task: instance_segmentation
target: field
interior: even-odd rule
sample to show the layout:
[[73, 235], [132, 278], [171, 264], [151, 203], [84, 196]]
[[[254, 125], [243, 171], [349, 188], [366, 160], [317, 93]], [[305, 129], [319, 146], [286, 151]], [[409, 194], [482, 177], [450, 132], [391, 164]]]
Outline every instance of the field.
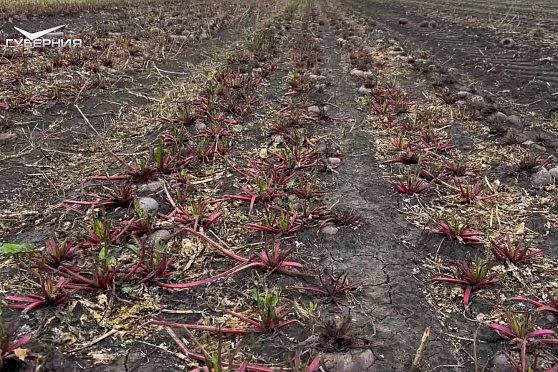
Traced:
[[[149, 0], [127, 1], [98, 0], [0, 1], [0, 370], [63, 372], [231, 371], [363, 372], [475, 371], [558, 372], [558, 190], [558, 66], [558, 6], [549, 1], [343, 0]], [[62, 26], [44, 38], [82, 39], [82, 47], [7, 47], [3, 41], [23, 37], [14, 27], [31, 32]]]

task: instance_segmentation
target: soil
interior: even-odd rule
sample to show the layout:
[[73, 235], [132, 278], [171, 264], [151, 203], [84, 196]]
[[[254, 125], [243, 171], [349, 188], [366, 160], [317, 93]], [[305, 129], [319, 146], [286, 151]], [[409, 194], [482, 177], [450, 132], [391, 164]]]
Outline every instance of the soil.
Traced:
[[[445, 66], [453, 68], [465, 75], [482, 90], [486, 90], [490, 95], [509, 101], [518, 107], [535, 112], [543, 117], [552, 117], [558, 109], [558, 95], [555, 94], [558, 83], [556, 45], [556, 25], [548, 19], [547, 4], [531, 8], [528, 13], [518, 5], [508, 4], [504, 1], [498, 2], [480, 2], [465, 6], [443, 1], [423, 2], [401, 0], [393, 2], [372, 1], [361, 2], [347, 2], [354, 13], [363, 16], [386, 30], [389, 36], [397, 38], [410, 47], [408, 51], [425, 50]], [[499, 42], [509, 33], [517, 44], [513, 49], [504, 49]], [[548, 30], [541, 39], [533, 40], [529, 35], [529, 31], [539, 26]], [[437, 28], [423, 28], [418, 25], [424, 19], [435, 20]], [[409, 18], [409, 23], [403, 25], [398, 22], [401, 17]], [[511, 32], [506, 32], [506, 27], [511, 28]]]
[[[22, 314], [3, 306], [4, 320], [19, 324], [18, 336], [33, 336], [29, 349], [40, 356], [36, 363], [8, 363], [1, 371], [23, 371], [39, 364], [44, 371], [192, 371], [201, 364], [188, 357], [164, 329], [148, 324], [154, 319], [187, 324], [247, 327], [226, 312], [235, 311], [257, 319], [252, 290], [275, 292], [291, 326], [266, 334], [224, 337], [225, 349], [238, 348], [239, 356], [254, 364], [299, 371], [292, 366], [296, 349], [305, 361], [349, 358], [350, 363], [326, 371], [458, 371], [499, 370], [493, 360], [511, 347], [489, 324], [503, 321], [505, 313], [525, 307], [510, 307], [506, 299], [519, 295], [541, 298], [554, 288], [558, 239], [555, 185], [532, 188], [529, 175], [517, 171], [517, 163], [529, 149], [526, 140], [545, 144], [537, 147], [537, 163], [550, 158], [548, 167], [556, 165], [553, 126], [532, 126], [538, 119], [550, 124], [557, 102], [555, 64], [539, 60], [556, 49], [540, 47], [553, 41], [552, 26], [533, 8], [518, 18], [531, 26], [539, 22], [547, 31], [533, 48], [521, 35], [507, 33], [472, 22], [466, 30], [461, 23], [450, 24], [449, 2], [440, 2], [441, 12], [433, 13], [421, 2], [401, 0], [387, 4], [373, 1], [269, 1], [255, 3], [245, 12], [241, 2], [217, 4], [187, 28], [181, 19], [190, 15], [183, 5], [169, 1], [168, 13], [124, 7], [97, 15], [39, 17], [41, 28], [62, 22], [107, 33], [109, 42], [115, 42], [113, 32], [129, 34], [145, 47], [166, 39], [140, 33], [146, 27], [159, 27], [166, 36], [191, 31], [199, 35], [199, 25], [215, 18], [223, 20], [210, 37], [190, 40], [166, 53], [145, 54], [141, 68], [119, 68], [103, 86], [66, 101], [52, 101], [33, 108], [33, 114], [7, 111], [8, 119], [0, 134], [9, 133], [11, 139], [0, 143], [0, 170], [8, 174], [0, 186], [0, 240], [41, 247], [52, 234], [88, 242], [84, 206], [79, 213], [60, 203], [67, 199], [91, 200], [88, 193], [113, 191], [117, 183], [91, 180], [93, 176], [123, 173], [110, 151], [133, 158], [157, 146], [159, 138], [175, 137], [177, 127], [185, 130], [190, 141], [183, 151], [196, 157], [193, 147], [206, 133], [196, 125], [212, 130], [229, 129], [233, 145], [227, 156], [202, 157], [185, 166], [189, 180], [185, 210], [201, 200], [212, 211], [217, 204], [222, 217], [200, 232], [241, 256], [257, 262], [264, 246], [280, 234], [282, 252], [290, 252], [289, 259], [301, 265], [289, 274], [248, 269], [210, 284], [175, 292], [157, 285], [151, 280], [139, 284], [121, 283], [104, 292], [73, 291], [67, 304]], [[456, 147], [449, 155], [441, 151], [425, 161], [464, 157], [479, 172], [484, 194], [494, 187], [500, 195], [497, 202], [462, 203], [455, 195], [458, 183], [434, 184], [426, 195], [409, 197], [397, 194], [390, 182], [423, 166], [391, 164], [393, 136], [371, 104], [379, 93], [361, 94], [358, 89], [365, 83], [402, 92], [426, 124], [447, 135]], [[264, 223], [264, 207], [234, 198], [256, 188], [248, 172], [288, 151], [287, 143], [301, 137], [301, 149], [318, 153], [316, 164], [297, 171], [296, 182], [311, 181], [326, 192], [311, 203], [356, 218], [358, 222], [329, 222], [314, 211], [296, 233], [266, 234], [251, 229], [248, 223]], [[178, 185], [168, 174], [159, 173], [166, 186], [136, 193], [136, 197], [153, 196], [161, 206], [154, 226], [174, 233], [166, 248], [174, 265], [172, 278], [159, 279], [166, 283], [185, 283], [222, 273], [240, 263], [215, 251], [207, 238], [197, 239], [168, 216], [180, 210], [169, 202], [168, 188]], [[167, 122], [183, 114], [184, 107], [204, 108], [212, 82], [228, 73], [255, 84], [235, 97], [247, 114], [220, 107], [222, 116], [198, 118], [195, 125], [172, 126]], [[463, 305], [463, 289], [434, 283], [434, 278], [451, 276], [456, 262], [473, 260], [477, 256], [492, 259], [490, 266], [500, 280], [497, 286], [473, 291], [469, 305]], [[544, 250], [546, 258], [516, 266], [494, 261], [488, 238], [501, 239], [504, 233], [527, 237], [530, 245]], [[28, 256], [0, 257], [1, 296], [34, 294]], [[292, 275], [295, 271], [315, 275], [325, 268], [347, 275], [354, 288], [330, 299], [292, 287], [317, 285], [316, 278]], [[483, 246], [467, 246], [429, 231], [441, 220], [448, 220], [452, 212], [483, 233]], [[352, 345], [331, 351], [318, 342], [325, 321], [349, 315]], [[506, 144], [504, 135], [495, 134], [488, 117], [498, 111], [521, 116], [523, 143]], [[483, 95], [488, 105], [477, 112], [458, 112], [455, 101], [437, 98], [463, 89]], [[174, 330], [191, 351], [216, 351], [218, 339], [211, 332]], [[111, 248], [122, 265], [135, 257], [126, 249], [150, 233], [131, 232]], [[73, 262], [83, 270], [100, 255], [94, 248], [83, 249]], [[132, 205], [107, 211], [114, 223], [137, 217]], [[400, 60], [402, 56], [419, 56], [438, 66], [437, 73]], [[285, 193], [268, 205], [284, 209], [305, 203]], [[557, 355], [553, 348], [540, 348], [540, 360], [545, 369], [553, 366]], [[358, 64], [373, 72], [374, 83], [354, 75], [356, 53]], [[555, 329], [557, 320], [546, 313], [536, 319], [536, 326]], [[286, 122], [296, 122], [296, 131], [281, 133], [279, 141], [273, 131]], [[365, 366], [350, 366], [369, 349], [373, 356]], [[504, 36], [514, 38], [516, 49], [503, 49], [498, 42]], [[494, 16], [508, 16], [501, 4], [490, 4]], [[396, 113], [395, 119], [408, 125], [414, 116]], [[311, 106], [328, 107], [317, 115], [307, 110]], [[458, 11], [474, 15], [476, 7], [461, 7]], [[74, 103], [78, 105], [94, 129], [87, 125]], [[340, 165], [333, 168], [331, 158], [340, 158]], [[148, 182], [133, 182], [137, 191]], [[328, 235], [322, 225], [338, 230]], [[421, 345], [424, 332], [430, 332], [426, 343]], [[294, 84], [297, 76], [303, 81], [302, 88]], [[16, 24], [31, 28], [32, 21]], [[466, 38], [480, 32], [483, 38]], [[436, 22], [419, 26], [424, 19]], [[227, 103], [219, 94], [216, 102]]]

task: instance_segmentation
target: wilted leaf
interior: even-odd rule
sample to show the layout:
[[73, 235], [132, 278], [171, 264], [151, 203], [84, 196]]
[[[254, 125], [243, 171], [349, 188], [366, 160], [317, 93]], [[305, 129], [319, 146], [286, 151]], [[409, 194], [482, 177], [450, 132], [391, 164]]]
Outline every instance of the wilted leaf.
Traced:
[[22, 361], [26, 361], [25, 360], [28, 354], [28, 349], [27, 349], [18, 348], [13, 351], [16, 356]]

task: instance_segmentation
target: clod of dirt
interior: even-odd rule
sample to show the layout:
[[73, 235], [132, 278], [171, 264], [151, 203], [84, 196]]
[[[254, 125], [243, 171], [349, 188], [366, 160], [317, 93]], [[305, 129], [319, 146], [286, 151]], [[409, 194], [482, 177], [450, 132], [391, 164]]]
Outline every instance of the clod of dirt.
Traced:
[[538, 151], [542, 153], [546, 152], [547, 149], [543, 146], [542, 146], [535, 142], [531, 140], [526, 140], [528, 141], [524, 141], [522, 144]]
[[156, 192], [163, 189], [163, 183], [160, 181], [154, 181], [149, 183], [140, 185], [138, 187], [138, 191], [143, 193], [152, 192]]
[[481, 96], [473, 96], [470, 101], [472, 106], [477, 109], [483, 109], [487, 107], [487, 103], [485, 99]]
[[360, 77], [364, 77], [365, 75], [364, 71], [355, 68], [350, 71], [350, 75]]
[[408, 19], [406, 18], [400, 18], [398, 22], [399, 24], [403, 25], [408, 24]]
[[338, 38], [336, 41], [337, 41], [337, 44], [342, 46], [342, 45], [346, 44], [347, 41], [346, 40], [342, 38]]
[[321, 111], [320, 107], [316, 106], [311, 106], [307, 108], [310, 113], [319, 114], [321, 113]]
[[419, 27], [425, 28], [429, 27], [429, 21], [425, 20], [419, 23]]
[[437, 26], [436, 22], [434, 21], [430, 21], [428, 24], [429, 27], [432, 28], [436, 28]]
[[332, 168], [336, 168], [340, 166], [341, 162], [341, 159], [336, 157], [331, 157], [327, 159], [327, 160], [329, 164]]
[[515, 47], [515, 42], [510, 38], [502, 38], [499, 43], [503, 48], [510, 49], [514, 47]]
[[500, 353], [500, 354], [495, 355], [492, 360], [493, 370], [495, 372], [514, 372], [515, 370], [508, 359], [505, 354]]
[[536, 188], [540, 188], [553, 184], [554, 180], [551, 174], [543, 166], [539, 171], [532, 175], [531, 179], [531, 183], [532, 187]]
[[509, 116], [508, 117], [508, 123], [517, 128], [521, 128], [522, 121], [520, 120], [522, 119], [515, 115], [511, 115]]
[[149, 213], [155, 214], [159, 211], [159, 206], [158, 202], [154, 199], [150, 197], [143, 197], [138, 200], [138, 204], [139, 206], [144, 212]]
[[338, 232], [338, 228], [334, 226], [330, 225], [326, 225], [319, 231], [323, 234], [328, 235], [334, 235]]
[[162, 242], [166, 242], [170, 239], [171, 235], [169, 231], [167, 230], [156, 230], [150, 235], [148, 239], [148, 243], [152, 246], [156, 246], [157, 244]]
[[489, 121], [496, 124], [503, 124], [507, 122], [508, 120], [508, 116], [501, 112], [496, 112], [489, 117]]
[[553, 177], [554, 180], [558, 180], [558, 167], [555, 167], [549, 170], [549, 174]]
[[368, 368], [373, 365], [375, 360], [373, 352], [369, 349], [364, 350], [354, 350], [344, 353], [338, 353], [324, 354], [322, 358], [324, 369], [329, 372], [357, 372], [368, 371]]
[[368, 88], [367, 89], [364, 85], [359, 87], [358, 92], [362, 94], [369, 94], [373, 91], [372, 90]]
[[525, 220], [525, 227], [530, 230], [534, 231], [539, 234], [543, 235], [547, 233], [549, 222], [547, 218], [542, 214], [538, 213], [530, 216]]
[[466, 91], [460, 91], [455, 94], [455, 98], [459, 100], [467, 100], [471, 99], [474, 95], [470, 92]]

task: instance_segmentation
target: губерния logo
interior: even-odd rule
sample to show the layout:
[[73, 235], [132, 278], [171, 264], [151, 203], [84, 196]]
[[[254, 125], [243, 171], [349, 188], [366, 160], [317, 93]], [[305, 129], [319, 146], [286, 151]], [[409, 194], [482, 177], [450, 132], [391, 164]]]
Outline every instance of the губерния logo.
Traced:
[[18, 39], [6, 39], [5, 43], [6, 47], [18, 47], [22, 46], [27, 47], [82, 47], [82, 39], [69, 39], [53, 38], [45, 39], [41, 37], [66, 26], [64, 25], [63, 25], [32, 33], [17, 27], [13, 27], [26, 38]]

